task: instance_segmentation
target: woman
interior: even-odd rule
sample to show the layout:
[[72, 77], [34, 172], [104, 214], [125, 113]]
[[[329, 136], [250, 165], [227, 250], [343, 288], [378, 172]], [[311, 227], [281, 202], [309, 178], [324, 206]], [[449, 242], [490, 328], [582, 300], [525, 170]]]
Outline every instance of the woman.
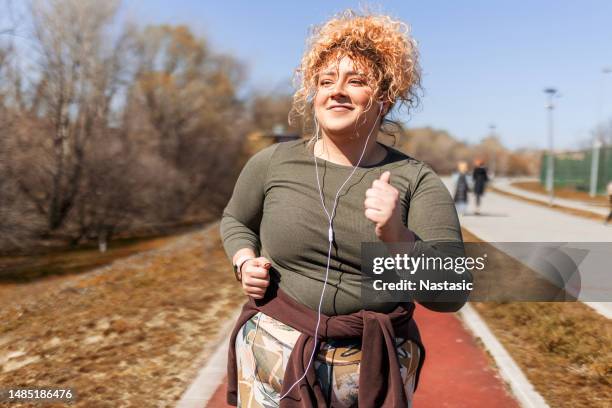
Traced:
[[[435, 173], [422, 163], [376, 141], [376, 135], [391, 109], [398, 104], [415, 105], [420, 79], [416, 48], [405, 24], [385, 16], [361, 16], [348, 10], [315, 29], [298, 71], [299, 88], [294, 97], [293, 111], [306, 122], [312, 117], [315, 129], [312, 139], [273, 144], [254, 155], [243, 168], [221, 222], [222, 241], [248, 299], [231, 335], [228, 368], [228, 403], [245, 407], [304, 407], [321, 406], [402, 407], [410, 405], [425, 353], [412, 314], [414, 303], [386, 303], [364, 310], [361, 294], [361, 242], [409, 242], [416, 250], [432, 250], [429, 242], [452, 242], [459, 253], [463, 248], [459, 224], [450, 195]], [[437, 310], [457, 310], [461, 303], [432, 303], [426, 305]]]
[[474, 192], [476, 199], [476, 208], [475, 212], [477, 215], [480, 214], [480, 209], [482, 196], [486, 190], [486, 186], [489, 180], [486, 167], [484, 167], [484, 161], [481, 159], [477, 159], [475, 162], [475, 166], [473, 171], [472, 178], [474, 186]]
[[471, 190], [470, 186], [472, 181], [468, 172], [468, 163], [465, 161], [459, 161], [457, 165], [457, 171], [452, 176], [453, 185], [455, 186], [453, 198], [458, 212], [465, 217], [468, 203], [468, 194]]

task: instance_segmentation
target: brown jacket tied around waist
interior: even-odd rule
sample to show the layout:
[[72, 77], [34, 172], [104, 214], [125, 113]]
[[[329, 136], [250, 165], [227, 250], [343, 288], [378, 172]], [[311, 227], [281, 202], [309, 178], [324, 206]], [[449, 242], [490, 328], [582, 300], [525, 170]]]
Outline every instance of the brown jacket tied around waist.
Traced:
[[[363, 310], [347, 315], [329, 316], [321, 314], [317, 343], [313, 339], [317, 321], [317, 312], [295, 301], [280, 289], [269, 287], [266, 297], [260, 300], [249, 299], [245, 304], [231, 334], [228, 361], [228, 383], [227, 402], [231, 405], [237, 406], [237, 372], [235, 342], [239, 330], [254, 315], [261, 312], [294, 328], [302, 333], [295, 344], [288, 361], [283, 380], [281, 395], [285, 394], [290, 387], [303, 375], [313, 351], [313, 347], [317, 347], [316, 354], [327, 338], [341, 339], [346, 338], [361, 338], [362, 342], [358, 397], [358, 406], [364, 408], [386, 408], [407, 407], [407, 402], [400, 371], [399, 361], [396, 354], [395, 337], [401, 337], [415, 342], [420, 347], [420, 358], [417, 370], [415, 384], [416, 388], [425, 356], [425, 351], [415, 322], [412, 317], [415, 306], [413, 303], [403, 303], [388, 314]], [[280, 408], [297, 408], [328, 407], [324, 393], [316, 378], [314, 364], [311, 364], [306, 375], [280, 402]], [[342, 407], [337, 401], [333, 401], [333, 407]]]

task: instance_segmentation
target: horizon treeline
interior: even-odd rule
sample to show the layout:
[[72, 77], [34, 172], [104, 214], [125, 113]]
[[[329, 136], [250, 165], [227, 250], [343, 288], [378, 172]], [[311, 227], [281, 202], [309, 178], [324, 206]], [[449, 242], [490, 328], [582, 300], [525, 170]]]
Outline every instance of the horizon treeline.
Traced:
[[[119, 1], [55, 0], [33, 2], [24, 12], [28, 14], [27, 38], [13, 35], [15, 27], [0, 27], [0, 252], [25, 251], [44, 245], [77, 245], [84, 242], [98, 242], [102, 249], [113, 237], [165, 232], [179, 225], [200, 224], [218, 218], [232, 191], [236, 177], [255, 144], [270, 143], [271, 138], [259, 138], [280, 123], [286, 125], [291, 102], [291, 95], [254, 93], [238, 96], [248, 74], [244, 64], [234, 56], [212, 49], [205, 38], [198, 37], [186, 26], [161, 25], [141, 27], [118, 21]], [[494, 136], [473, 147], [459, 142], [445, 132], [426, 129], [405, 130], [406, 137], [400, 137], [398, 147], [444, 174], [454, 169], [457, 160], [479, 157], [494, 162], [497, 172], [511, 175], [533, 173], [533, 152], [527, 156], [507, 151]]]

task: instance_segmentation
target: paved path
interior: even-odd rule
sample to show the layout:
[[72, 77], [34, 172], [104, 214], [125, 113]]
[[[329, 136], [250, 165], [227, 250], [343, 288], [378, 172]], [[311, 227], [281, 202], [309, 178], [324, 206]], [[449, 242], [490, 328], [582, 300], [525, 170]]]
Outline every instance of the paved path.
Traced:
[[[588, 253], [579, 265], [580, 271], [580, 289], [574, 293], [578, 298], [608, 318], [612, 317], [612, 294], [612, 267], [610, 267], [610, 256], [612, 243], [612, 225], [605, 225], [601, 222], [578, 216], [572, 215], [492, 192], [487, 192], [483, 198], [480, 215], [475, 215], [470, 208], [465, 216], [460, 216], [461, 225], [480, 238], [495, 245], [512, 256], [512, 246], [506, 243], [523, 242], [549, 242], [568, 243], [568, 250], [584, 251]], [[442, 179], [451, 191], [450, 181], [447, 177]], [[501, 185], [508, 185], [505, 180]], [[517, 189], [519, 194], [523, 190]]]
[[[483, 197], [480, 216], [476, 216], [469, 208], [466, 216], [461, 217], [461, 225], [485, 241], [496, 242], [612, 242], [612, 225], [606, 226], [602, 222], [564, 213], [492, 192], [487, 192]], [[445, 184], [450, 188], [450, 181], [444, 177]]]
[[[467, 408], [495, 406], [497, 408], [516, 408], [520, 406], [508, 390], [498, 375], [485, 351], [477, 343], [472, 335], [463, 325], [455, 314], [435, 313], [417, 305], [415, 319], [418, 323], [427, 352], [426, 361], [422, 371], [419, 387], [415, 395], [414, 408]], [[224, 380], [207, 405], [208, 408], [223, 408], [228, 406], [225, 401], [226, 384]]]
[[485, 351], [477, 344], [472, 335], [462, 324], [455, 314], [438, 313], [432, 312], [418, 305], [415, 319], [419, 327], [427, 352], [426, 362], [422, 372], [419, 387], [415, 395], [414, 408], [434, 408], [441, 407], [463, 408], [486, 407], [506, 408], [519, 406], [515, 399], [508, 392], [505, 385], [498, 375]]
[[[507, 390], [506, 386], [500, 378], [489, 357], [470, 332], [462, 324], [457, 315], [435, 313], [418, 306], [415, 317], [419, 325], [428, 352], [418, 391], [415, 395], [415, 408], [451, 407], [461, 408], [493, 406], [500, 408], [519, 406], [515, 399]], [[490, 192], [485, 195], [481, 216], [468, 215], [460, 217], [462, 225], [480, 238], [490, 242], [591, 242], [595, 241], [606, 242], [612, 241], [612, 227], [606, 227], [595, 221], [569, 215]], [[224, 380], [214, 393], [207, 406], [212, 408], [227, 407], [225, 403], [226, 384]]]

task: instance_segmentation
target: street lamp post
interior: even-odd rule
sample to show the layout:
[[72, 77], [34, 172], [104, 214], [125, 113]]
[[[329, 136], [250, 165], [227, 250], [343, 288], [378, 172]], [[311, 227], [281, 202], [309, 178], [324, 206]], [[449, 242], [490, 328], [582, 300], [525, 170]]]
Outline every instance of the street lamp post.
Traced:
[[595, 197], [597, 192], [598, 177], [599, 161], [600, 149], [602, 144], [600, 139], [596, 135], [596, 138], [593, 144], [592, 154], [591, 159], [591, 170], [590, 185], [590, 189], [589, 193], [590, 197]]
[[600, 121], [599, 125], [603, 126], [605, 105], [606, 79], [606, 74], [612, 73], [612, 66], [607, 66], [602, 69], [601, 83], [600, 92], [600, 99], [599, 116], [598, 120]]
[[[491, 178], [494, 178], [496, 171], [496, 145], [497, 147], [496, 143], [493, 147], [491, 161], [489, 169], [490, 171]], [[494, 124], [490, 124], [489, 129], [490, 127], [490, 134], [492, 138], [496, 138], [496, 125]]]
[[554, 88], [547, 88], [543, 91], [548, 95], [548, 103], [546, 107], [548, 111], [548, 131], [549, 151], [547, 160], [546, 188], [549, 193], [549, 206], [553, 206], [554, 194], [554, 156], [553, 150], [554, 146], [553, 141], [553, 112], [554, 108], [553, 99], [557, 94], [557, 90]]

